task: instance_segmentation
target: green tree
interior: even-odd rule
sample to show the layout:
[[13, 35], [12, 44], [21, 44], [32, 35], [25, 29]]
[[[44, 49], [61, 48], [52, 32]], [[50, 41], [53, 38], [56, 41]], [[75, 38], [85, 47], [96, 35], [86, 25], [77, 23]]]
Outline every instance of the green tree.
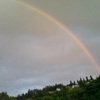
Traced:
[[8, 96], [7, 92], [3, 92], [1, 93], [0, 94], [0, 100], [9, 100], [9, 96]]

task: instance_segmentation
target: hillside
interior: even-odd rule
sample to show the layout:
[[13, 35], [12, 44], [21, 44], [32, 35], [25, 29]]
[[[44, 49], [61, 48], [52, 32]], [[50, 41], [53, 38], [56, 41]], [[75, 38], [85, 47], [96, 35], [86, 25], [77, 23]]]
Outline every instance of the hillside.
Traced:
[[66, 85], [60, 84], [56, 84], [52, 86], [46, 86], [45, 88], [41, 89], [28, 90], [28, 92], [24, 94], [25, 93], [21, 94], [20, 94], [16, 97], [12, 97], [10, 96], [5, 92], [0, 93], [0, 100], [100, 100], [100, 76], [99, 76], [94, 79], [93, 79], [91, 75], [89, 78], [87, 77], [84, 79], [81, 78], [75, 82], [76, 81], [70, 81], [70, 84]]

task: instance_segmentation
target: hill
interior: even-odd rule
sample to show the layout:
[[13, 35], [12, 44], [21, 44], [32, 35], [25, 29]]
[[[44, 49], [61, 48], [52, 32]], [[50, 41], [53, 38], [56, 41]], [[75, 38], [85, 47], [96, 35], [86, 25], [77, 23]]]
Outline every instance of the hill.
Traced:
[[70, 81], [70, 84], [66, 85], [60, 84], [56, 84], [52, 86], [46, 86], [46, 87], [42, 89], [38, 89], [28, 90], [28, 92], [24, 94], [25, 93], [21, 94], [20, 94], [16, 97], [12, 97], [7, 94], [7, 92], [4, 92], [0, 93], [0, 100], [100, 100], [100, 76], [99, 76], [94, 79], [93, 78], [91, 75], [89, 78], [87, 76], [84, 80], [84, 77], [83, 79], [81, 78], [75, 82], [76, 81], [71, 82], [73, 81]]

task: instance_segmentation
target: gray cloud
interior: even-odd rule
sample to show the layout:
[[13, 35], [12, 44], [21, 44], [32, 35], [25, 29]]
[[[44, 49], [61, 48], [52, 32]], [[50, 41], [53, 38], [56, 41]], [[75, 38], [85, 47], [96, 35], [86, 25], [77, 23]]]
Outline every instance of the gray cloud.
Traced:
[[[20, 93], [25, 92], [30, 88], [32, 89], [35, 88], [41, 88], [47, 85], [58, 83], [62, 83], [66, 84], [71, 80], [75, 80], [81, 77], [85, 77], [87, 75], [95, 75], [99, 74], [95, 68], [93, 64], [82, 49], [76, 44], [68, 34], [61, 29], [46, 18], [45, 18], [41, 15], [23, 6], [18, 4], [15, 2], [3, 0], [4, 1], [0, 1], [0, 7], [3, 9], [0, 9], [0, 63], [0, 92], [5, 91], [12, 95], [16, 95]], [[56, 17], [61, 18], [62, 22], [70, 19], [72, 27], [72, 28], [77, 35], [84, 40], [87, 45], [93, 52], [97, 58], [98, 59], [100, 58], [99, 53], [99, 48], [97, 48], [99, 44], [99, 34], [94, 35], [93, 32], [84, 33], [87, 32], [86, 28], [82, 28], [79, 33], [79, 29], [76, 28], [75, 24], [73, 24], [72, 17], [67, 19], [67, 15], [65, 11], [59, 13], [59, 9], [61, 11], [66, 8], [65, 4], [63, 7], [63, 3], [59, 0], [58, 5], [58, 6], [62, 6], [62, 9], [60, 9], [54, 4], [58, 2], [56, 0], [52, 1], [46, 0], [48, 1], [45, 1], [46, 6], [45, 7], [49, 4], [46, 3], [53, 3], [55, 8], [57, 8], [53, 11], [49, 6], [47, 10], [47, 12], [51, 11], [52, 15], [54, 14], [54, 11], [57, 11], [55, 14]], [[31, 5], [34, 1], [36, 6], [42, 7], [45, 4], [39, 5], [43, 2], [33, 0], [33, 2], [30, 0]], [[69, 13], [71, 9], [67, 10]], [[76, 8], [77, 4], [73, 6], [75, 7]], [[73, 15], [75, 14], [75, 18], [77, 17], [75, 13]], [[78, 20], [74, 19], [77, 21], [81, 24]], [[65, 16], [61, 15], [65, 14]], [[95, 45], [95, 49], [93, 49], [94, 47]], [[71, 3], [70, 1], [67, 2]], [[63, 1], [66, 2], [66, 0]], [[61, 16], [59, 17], [60, 14]]]

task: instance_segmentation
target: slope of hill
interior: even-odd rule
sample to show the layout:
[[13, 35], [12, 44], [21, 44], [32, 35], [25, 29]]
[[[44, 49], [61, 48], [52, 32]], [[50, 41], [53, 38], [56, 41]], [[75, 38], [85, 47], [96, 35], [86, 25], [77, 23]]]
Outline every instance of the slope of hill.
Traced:
[[60, 84], [56, 84], [52, 86], [47, 86], [44, 88], [40, 90], [41, 89], [28, 90], [28, 92], [24, 94], [25, 93], [21, 94], [20, 94], [16, 97], [12, 97], [10, 96], [5, 92], [0, 93], [0, 100], [100, 100], [100, 76], [99, 76], [95, 79], [91, 78], [93, 77], [91, 75], [90, 78], [86, 77], [86, 79], [83, 79], [79, 78], [81, 79], [76, 81], [78, 82], [72, 81], [74, 82], [70, 81], [70, 84], [66, 85]]

